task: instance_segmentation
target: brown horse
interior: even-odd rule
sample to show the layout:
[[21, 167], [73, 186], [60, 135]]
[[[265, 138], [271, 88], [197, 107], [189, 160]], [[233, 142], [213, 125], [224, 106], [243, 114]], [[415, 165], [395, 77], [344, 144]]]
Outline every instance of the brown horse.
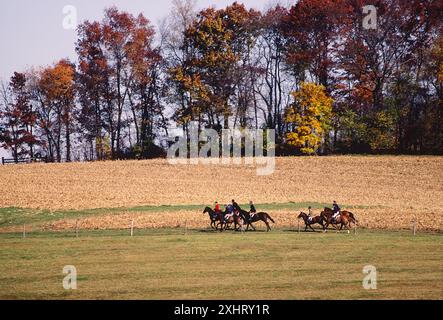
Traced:
[[322, 216], [309, 217], [306, 213], [302, 212], [298, 215], [298, 219], [303, 218], [305, 225], [305, 230], [304, 230], [306, 233], [308, 226], [312, 231], [316, 232], [315, 231], [312, 227], [312, 225], [319, 224], [324, 228], [323, 220]]
[[243, 228], [244, 222], [241, 216], [234, 213], [234, 214], [227, 219], [227, 221], [225, 218], [224, 225], [224, 230], [228, 230], [231, 226], [233, 223], [234, 225], [234, 230], [237, 231]]
[[251, 220], [251, 216], [250, 213], [242, 209], [241, 209], [239, 213], [247, 225], [246, 230], [247, 232], [249, 228], [250, 225], [252, 227], [255, 232], [257, 230], [256, 229], [253, 225], [253, 223], [260, 221], [264, 222], [266, 224], [267, 228], [267, 232], [271, 231], [271, 229], [270, 225], [268, 221], [269, 219], [272, 223], [276, 223], [275, 222], [268, 213], [264, 212], [259, 212], [254, 215]]
[[347, 229], [349, 234], [351, 226], [352, 223], [356, 224], [359, 222], [358, 221], [355, 217], [352, 212], [346, 211], [345, 210], [341, 211], [339, 215], [334, 219], [333, 217], [334, 213], [332, 209], [328, 208], [323, 208], [325, 209], [321, 212], [321, 216], [325, 222], [323, 229], [325, 232], [329, 225], [331, 225], [337, 230], [338, 225], [340, 225], [340, 232], [342, 229], [344, 225]]

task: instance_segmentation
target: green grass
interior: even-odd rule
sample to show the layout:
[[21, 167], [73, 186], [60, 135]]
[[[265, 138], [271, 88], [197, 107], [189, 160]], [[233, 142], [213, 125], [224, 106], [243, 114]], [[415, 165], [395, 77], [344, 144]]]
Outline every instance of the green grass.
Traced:
[[[158, 213], [165, 212], [176, 212], [184, 210], [190, 211], [197, 210], [202, 210], [206, 205], [203, 204], [199, 205], [175, 205], [153, 206], [144, 206], [113, 208], [103, 208], [83, 210], [56, 210], [52, 211], [44, 209], [40, 210], [34, 209], [27, 209], [11, 207], [9, 208], [0, 208], [0, 227], [15, 226], [25, 224], [29, 225], [45, 223], [69, 218], [71, 219], [88, 217], [109, 214], [116, 214], [124, 212], [154, 212]], [[260, 211], [285, 210], [292, 210], [305, 209], [309, 206], [315, 209], [320, 209], [331, 204], [311, 202], [290, 202], [288, 203], [280, 203], [258, 204], [257, 207]], [[357, 208], [369, 208], [366, 206], [344, 206], [350, 209]], [[249, 204], [242, 204], [241, 207], [248, 208]]]
[[[34, 233], [22, 240], [19, 234], [0, 234], [0, 298], [5, 299], [443, 299], [443, 235], [439, 233], [423, 233], [414, 237], [408, 232], [359, 230], [357, 235], [331, 232], [327, 233], [299, 233], [288, 230], [277, 230], [272, 232], [220, 233], [207, 230], [190, 230], [185, 236], [182, 229], [164, 229], [160, 230], [136, 230], [135, 236], [131, 238], [126, 230], [83, 232], [76, 239], [72, 233]], [[65, 265], [75, 265], [78, 273], [78, 289], [73, 292], [62, 289], [62, 270]], [[376, 266], [378, 273], [378, 289], [369, 291], [362, 288], [363, 267], [370, 264]]]

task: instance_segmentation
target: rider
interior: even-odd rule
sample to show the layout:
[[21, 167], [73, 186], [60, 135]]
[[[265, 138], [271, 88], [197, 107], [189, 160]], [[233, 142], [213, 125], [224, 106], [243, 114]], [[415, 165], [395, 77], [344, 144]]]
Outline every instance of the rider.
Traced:
[[310, 205], [308, 208], [308, 220], [311, 221], [313, 217], [313, 213], [312, 208]]
[[251, 222], [253, 218], [256, 214], [256, 209], [252, 201], [250, 201], [250, 213], [249, 211], [250, 216], [250, 220]]
[[336, 201], [333, 201], [333, 215], [332, 217], [334, 221], [335, 221], [335, 220], [340, 213], [340, 209], [341, 210]]
[[234, 212], [234, 206], [231, 204], [229, 204], [224, 207], [226, 207], [226, 211], [227, 213], [225, 217], [225, 221], [226, 221], [231, 217], [233, 216]]
[[218, 202], [215, 202], [215, 208], [214, 210], [217, 216], [218, 215], [220, 218], [220, 222], [223, 218], [223, 215]]
[[236, 214], [240, 213], [241, 209], [239, 205], [238, 205], [234, 199], [232, 201], [232, 205], [234, 209], [234, 211]]

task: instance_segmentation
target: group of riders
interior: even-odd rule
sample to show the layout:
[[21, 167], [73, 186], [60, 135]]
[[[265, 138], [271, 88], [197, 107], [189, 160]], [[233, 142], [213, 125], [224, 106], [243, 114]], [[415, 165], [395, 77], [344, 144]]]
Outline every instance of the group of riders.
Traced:
[[[231, 203], [225, 205], [225, 213], [221, 210], [219, 202], [215, 202], [215, 206], [214, 210], [215, 214], [219, 216], [220, 220], [220, 221], [224, 221], [225, 223], [230, 220], [229, 219], [233, 217], [234, 215], [239, 216], [242, 210], [235, 200], [233, 199]], [[255, 207], [252, 201], [250, 201], [249, 220], [252, 221], [257, 212]]]
[[325, 232], [330, 224], [337, 229], [340, 225], [340, 230], [344, 227], [349, 231], [352, 224], [356, 225], [358, 222], [353, 213], [349, 211], [343, 210], [339, 206], [336, 201], [333, 201], [332, 209], [328, 208], [324, 208], [321, 212], [319, 216], [313, 216], [312, 206], [308, 208], [308, 213], [301, 212], [298, 218], [304, 219], [306, 232], [308, 227], [314, 231], [312, 225], [318, 224], [322, 226]]
[[[269, 222], [275, 223], [268, 213], [262, 212], [257, 213], [257, 211], [252, 201], [249, 204], [249, 211], [242, 209], [234, 199], [230, 203], [225, 205], [224, 211], [222, 211], [220, 204], [216, 201], [214, 209], [207, 207], [205, 208], [204, 213], [209, 213], [211, 220], [211, 226], [215, 229], [226, 229], [233, 223], [237, 231], [237, 226], [247, 225], [247, 229], [251, 226], [255, 231], [255, 229], [252, 223], [262, 221], [266, 224], [268, 232], [271, 230]], [[359, 222], [355, 218], [352, 212], [342, 210], [336, 201], [333, 201], [332, 209], [326, 208], [321, 212], [320, 216], [314, 216], [313, 211], [311, 206], [308, 207], [308, 213], [301, 212], [298, 218], [303, 218], [306, 226], [305, 231], [308, 227], [314, 230], [311, 225], [320, 224], [325, 231], [330, 224], [336, 228], [340, 225], [340, 231], [344, 226], [349, 230], [351, 223], [355, 223]]]
[[[341, 208], [339, 206], [336, 201], [333, 201], [332, 212], [333, 210], [332, 221], [333, 222], [335, 222], [337, 217], [340, 215]], [[314, 217], [312, 208], [310, 205], [308, 208], [308, 217], [309, 221], [312, 221]]]
[[235, 230], [243, 229], [246, 225], [246, 232], [250, 227], [255, 230], [253, 223], [261, 221], [266, 225], [268, 231], [272, 230], [271, 229], [269, 222], [276, 223], [269, 214], [265, 212], [258, 212], [251, 200], [249, 204], [249, 210], [243, 210], [233, 198], [230, 204], [225, 205], [224, 211], [222, 211], [220, 204], [215, 201], [215, 208], [206, 207], [202, 213], [208, 213], [211, 220], [211, 227], [215, 229], [219, 229], [220, 231], [228, 229], [230, 226], [234, 225]]

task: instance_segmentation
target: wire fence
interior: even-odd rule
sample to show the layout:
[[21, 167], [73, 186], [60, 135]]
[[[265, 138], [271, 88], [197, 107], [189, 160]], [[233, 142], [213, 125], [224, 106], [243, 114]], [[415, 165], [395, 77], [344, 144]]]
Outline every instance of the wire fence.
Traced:
[[[208, 224], [202, 223], [202, 225], [197, 227], [195, 225], [191, 226], [187, 220], [174, 227], [145, 227], [137, 225], [137, 221], [133, 219], [127, 222], [127, 227], [112, 228], [108, 227], [93, 228], [83, 225], [81, 220], [77, 219], [73, 224], [65, 228], [53, 228], [49, 225], [41, 224], [24, 224], [20, 226], [10, 227], [6, 229], [2, 229], [0, 234], [4, 237], [12, 238], [16, 238], [61, 237], [71, 238], [109, 236], [125, 236], [129, 237], [144, 236], [155, 236], [186, 235], [210, 233], [223, 233], [218, 229], [214, 229]], [[387, 229], [389, 230], [371, 229], [354, 225], [349, 231], [346, 229], [341, 230], [342, 233], [348, 233], [357, 236], [362, 229], [365, 233], [369, 232], [386, 231], [408, 233], [414, 236], [421, 233], [435, 232], [440, 233], [440, 229], [430, 230], [423, 225], [416, 217], [411, 222], [410, 228], [406, 228], [397, 230]], [[301, 234], [305, 233], [305, 225], [300, 219], [287, 226], [280, 226], [271, 231], [296, 233]], [[223, 232], [233, 233], [237, 231], [241, 233], [246, 231], [245, 227], [237, 230], [231, 227]], [[266, 233], [266, 229], [258, 225], [256, 231], [249, 229], [248, 231], [259, 233]], [[325, 231], [320, 227], [315, 227], [314, 230], [319, 233]], [[334, 232], [338, 230], [332, 227], [327, 230], [329, 232]], [[309, 229], [306, 233], [313, 233]]]

